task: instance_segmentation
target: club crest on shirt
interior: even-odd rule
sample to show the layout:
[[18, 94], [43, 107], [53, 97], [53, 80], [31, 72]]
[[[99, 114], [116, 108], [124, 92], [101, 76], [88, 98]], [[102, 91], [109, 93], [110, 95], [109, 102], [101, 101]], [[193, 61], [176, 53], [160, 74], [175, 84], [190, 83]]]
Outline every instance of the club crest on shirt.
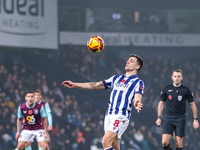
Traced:
[[182, 96], [180, 94], [178, 97], [178, 101], [181, 101], [182, 100]]
[[34, 112], [34, 114], [38, 114], [39, 110], [38, 112], [38, 109], [35, 109]]

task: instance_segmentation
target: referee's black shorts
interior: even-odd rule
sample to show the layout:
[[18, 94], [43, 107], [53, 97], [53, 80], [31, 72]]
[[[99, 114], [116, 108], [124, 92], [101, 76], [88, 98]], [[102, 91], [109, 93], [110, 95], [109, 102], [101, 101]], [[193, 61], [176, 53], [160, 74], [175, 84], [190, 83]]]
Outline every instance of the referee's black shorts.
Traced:
[[173, 120], [165, 119], [167, 120], [163, 120], [162, 124], [163, 128], [163, 134], [169, 134], [173, 135], [174, 130], [175, 132], [175, 136], [183, 137], [185, 136], [185, 132], [186, 120], [184, 119], [185, 120], [180, 120], [176, 121], [172, 119]]

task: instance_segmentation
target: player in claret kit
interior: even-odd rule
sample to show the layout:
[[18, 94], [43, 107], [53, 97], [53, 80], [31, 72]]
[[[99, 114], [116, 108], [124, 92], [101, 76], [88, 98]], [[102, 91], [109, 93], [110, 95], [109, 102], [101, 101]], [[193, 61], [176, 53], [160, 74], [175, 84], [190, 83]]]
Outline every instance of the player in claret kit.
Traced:
[[[40, 90], [36, 90], [35, 93], [35, 102], [43, 106], [47, 116], [48, 126], [48, 131], [52, 130], [53, 126], [52, 127], [53, 123], [52, 116], [50, 107], [48, 103], [41, 100], [42, 98], [41, 92]], [[31, 145], [31, 144], [34, 140], [35, 136], [36, 135], [32, 136], [28, 143], [26, 143], [25, 150], [32, 150]], [[42, 146], [41, 147], [40, 143], [38, 143], [39, 150], [40, 150], [40, 149]], [[46, 141], [45, 141], [48, 146], [48, 142], [46, 138]]]
[[[46, 114], [44, 109], [43, 106], [34, 102], [34, 92], [30, 91], [29, 90], [26, 94], [25, 98], [26, 102], [19, 106], [18, 111], [17, 128], [17, 132], [15, 138], [18, 142], [17, 148], [14, 150], [22, 150], [25, 146], [25, 145], [33, 135], [35, 135], [37, 139], [37, 142], [40, 143], [43, 149], [44, 150], [48, 150], [48, 146], [45, 141], [45, 139], [49, 139], [47, 140], [50, 141], [49, 135], [47, 129], [47, 123]], [[23, 128], [21, 134], [20, 131], [23, 118], [23, 116], [25, 120]]]

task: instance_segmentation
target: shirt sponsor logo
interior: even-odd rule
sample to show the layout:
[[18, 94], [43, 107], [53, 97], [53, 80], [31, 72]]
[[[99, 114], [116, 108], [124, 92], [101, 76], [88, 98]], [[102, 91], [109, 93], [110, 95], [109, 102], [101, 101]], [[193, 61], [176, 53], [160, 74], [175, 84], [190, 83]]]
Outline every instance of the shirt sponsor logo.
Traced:
[[182, 96], [180, 94], [178, 97], [178, 101], [181, 101], [182, 100]]
[[118, 88], [126, 88], [130, 85], [129, 84], [119, 83], [115, 83], [115, 86]]

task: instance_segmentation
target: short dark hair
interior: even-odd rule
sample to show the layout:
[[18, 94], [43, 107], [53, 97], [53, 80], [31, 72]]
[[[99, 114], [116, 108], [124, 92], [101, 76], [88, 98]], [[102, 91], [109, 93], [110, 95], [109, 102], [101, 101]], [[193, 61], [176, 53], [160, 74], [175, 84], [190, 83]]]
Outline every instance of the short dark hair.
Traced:
[[36, 88], [35, 93], [40, 93], [41, 95], [41, 90], [37, 89]]
[[26, 91], [26, 95], [30, 93], [34, 93], [33, 94], [35, 93], [32, 91]]
[[138, 65], [141, 67], [138, 69], [138, 71], [143, 67], [144, 63], [143, 59], [139, 56], [135, 54], [131, 54], [130, 57], [134, 57], [137, 58]]
[[172, 71], [172, 75], [174, 72], [180, 72], [183, 76], [183, 73], [181, 69], [175, 69]]

